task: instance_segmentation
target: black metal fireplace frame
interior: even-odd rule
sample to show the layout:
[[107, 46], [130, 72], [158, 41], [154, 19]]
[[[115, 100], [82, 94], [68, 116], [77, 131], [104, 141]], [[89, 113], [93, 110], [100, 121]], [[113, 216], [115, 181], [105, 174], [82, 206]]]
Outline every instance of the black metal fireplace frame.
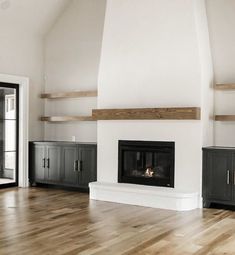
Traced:
[[[175, 164], [175, 142], [153, 141], [145, 141], [125, 140], [119, 140], [118, 145], [118, 182], [121, 183], [128, 183], [145, 185], [156, 186], [160, 186], [165, 187], [174, 188]], [[131, 176], [133, 177], [124, 176], [123, 173], [123, 152], [126, 150], [132, 150], [155, 151], [158, 149], [163, 149], [163, 148], [171, 153], [171, 159], [170, 166], [171, 164], [169, 180], [165, 180], [160, 178], [159, 179], [153, 178], [137, 177]]]

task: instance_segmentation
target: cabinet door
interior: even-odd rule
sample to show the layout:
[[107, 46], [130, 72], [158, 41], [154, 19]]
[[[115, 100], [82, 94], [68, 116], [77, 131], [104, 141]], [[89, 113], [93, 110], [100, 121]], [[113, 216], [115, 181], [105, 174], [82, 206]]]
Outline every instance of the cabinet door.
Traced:
[[219, 152], [211, 152], [208, 154], [207, 169], [208, 173], [207, 177], [208, 191], [208, 198], [213, 200], [217, 200], [226, 201], [232, 200], [232, 174], [231, 170], [232, 166], [232, 154], [229, 152], [217, 151]]
[[34, 146], [33, 147], [34, 166], [33, 164], [32, 168], [33, 166], [35, 177], [35, 181], [44, 181], [45, 179], [45, 167], [46, 161], [45, 163], [46, 155], [46, 147], [43, 145], [36, 145]]
[[234, 202], [235, 200], [235, 154], [233, 151], [232, 156], [232, 180], [231, 182], [233, 187], [232, 188], [232, 198]]
[[46, 175], [47, 180], [51, 181], [52, 182], [58, 182], [60, 181], [60, 177], [61, 159], [61, 148], [58, 144], [58, 146], [49, 145], [51, 146], [47, 146], [47, 158], [46, 162], [47, 172], [47, 177]]
[[79, 146], [79, 158], [78, 171], [79, 173], [78, 178], [79, 186], [86, 187], [88, 187], [89, 182], [91, 182], [96, 181], [97, 177], [97, 151], [96, 146], [92, 145], [86, 145], [82, 146]]
[[72, 145], [70, 146], [66, 146], [62, 148], [62, 166], [61, 175], [63, 184], [66, 184], [76, 186], [78, 182], [77, 162], [78, 158], [78, 150], [76, 145]]

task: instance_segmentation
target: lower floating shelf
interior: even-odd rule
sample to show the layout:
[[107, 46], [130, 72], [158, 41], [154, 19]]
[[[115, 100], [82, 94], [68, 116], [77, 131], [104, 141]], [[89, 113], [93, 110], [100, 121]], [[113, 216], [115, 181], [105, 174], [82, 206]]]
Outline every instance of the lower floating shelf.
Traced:
[[41, 121], [52, 122], [62, 122], [79, 121], [95, 121], [92, 116], [44, 116], [40, 118]]
[[216, 84], [215, 89], [218, 90], [235, 90], [235, 84], [233, 83], [229, 83], [231, 84]]
[[215, 115], [215, 121], [235, 121], [235, 115]]

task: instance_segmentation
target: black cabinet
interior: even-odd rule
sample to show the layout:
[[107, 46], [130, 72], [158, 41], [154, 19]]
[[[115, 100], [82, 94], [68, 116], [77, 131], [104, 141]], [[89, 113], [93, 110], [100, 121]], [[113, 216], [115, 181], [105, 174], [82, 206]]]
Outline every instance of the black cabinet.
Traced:
[[45, 162], [46, 160], [45, 169], [45, 180], [47, 180], [50, 182], [60, 182], [60, 169], [61, 165], [60, 161], [61, 157], [61, 147], [59, 146], [53, 145], [49, 145], [47, 146], [46, 147], [46, 155]]
[[77, 169], [79, 172], [79, 179], [78, 177], [79, 186], [86, 187], [88, 186], [89, 182], [97, 181], [96, 180], [96, 171], [90, 171], [90, 169], [96, 169], [96, 160], [90, 160], [92, 159], [96, 159], [96, 149], [95, 151], [92, 147], [85, 145], [80, 145], [78, 151], [79, 159], [77, 165]]
[[34, 160], [32, 162], [31, 160], [30, 168], [35, 170], [33, 174], [31, 171], [31, 176], [32, 180], [34, 178], [38, 180], [44, 181], [45, 179], [45, 173], [46, 167], [45, 169], [46, 164], [46, 160], [45, 162], [46, 156], [46, 147], [43, 145], [35, 145], [33, 149], [34, 149], [34, 155], [32, 155], [31, 154], [29, 158], [32, 159], [32, 156]]
[[78, 149], [77, 145], [68, 145], [62, 147], [62, 169], [61, 174], [62, 182], [67, 185], [71, 185], [74, 186], [78, 185], [78, 176], [77, 167], [78, 153]]
[[96, 181], [97, 163], [97, 148], [96, 144], [71, 143], [67, 142], [31, 142], [30, 145], [29, 179], [31, 184], [33, 183], [56, 184], [58, 185], [88, 189], [89, 182]]
[[209, 207], [211, 203], [218, 203], [222, 204], [235, 205], [235, 148], [211, 147], [203, 148], [203, 191], [202, 189], [203, 197], [203, 203], [204, 207]]
[[33, 154], [31, 154], [30, 159], [34, 159], [30, 162], [30, 169], [34, 169], [34, 173], [29, 175], [34, 177], [34, 179], [41, 182], [55, 182], [55, 183], [60, 181], [60, 154], [61, 148], [58, 146], [52, 145], [34, 144], [36, 145], [29, 148], [33, 149]]

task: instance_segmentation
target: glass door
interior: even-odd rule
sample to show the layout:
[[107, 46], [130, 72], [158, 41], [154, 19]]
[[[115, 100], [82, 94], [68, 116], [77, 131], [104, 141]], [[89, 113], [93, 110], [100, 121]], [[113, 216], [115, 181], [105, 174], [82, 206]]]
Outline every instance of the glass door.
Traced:
[[18, 117], [19, 113], [18, 100], [18, 85], [5, 83], [0, 83], [0, 187], [17, 186], [18, 184]]

